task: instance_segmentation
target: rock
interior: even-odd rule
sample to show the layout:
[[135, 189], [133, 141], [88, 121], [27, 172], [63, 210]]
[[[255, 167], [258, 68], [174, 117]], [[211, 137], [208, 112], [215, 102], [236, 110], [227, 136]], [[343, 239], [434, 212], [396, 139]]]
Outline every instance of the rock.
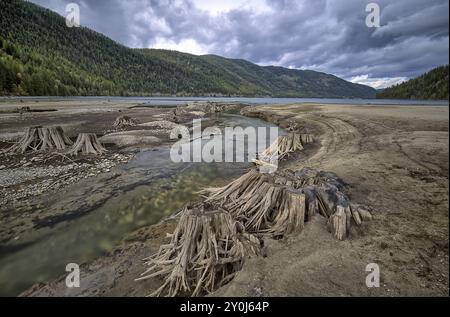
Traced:
[[5, 165], [1, 165], [0, 168], [0, 170], [2, 170], [6, 168], [6, 166]]

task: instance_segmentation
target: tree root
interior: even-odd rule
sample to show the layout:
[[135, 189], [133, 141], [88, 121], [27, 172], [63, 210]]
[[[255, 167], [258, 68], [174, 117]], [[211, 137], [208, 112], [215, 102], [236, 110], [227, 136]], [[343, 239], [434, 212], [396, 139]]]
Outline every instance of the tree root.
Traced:
[[229, 213], [218, 210], [205, 210], [204, 204], [188, 207], [183, 210], [178, 224], [174, 232], [171, 236], [171, 243], [161, 246], [159, 252], [144, 260], [149, 268], [136, 280], [143, 280], [159, 276], [164, 276], [164, 284], [149, 296], [159, 296], [164, 293], [170, 296], [174, 296], [188, 294], [192, 296], [197, 296], [210, 293], [230, 281], [241, 268], [246, 257], [259, 252], [260, 244], [257, 238], [244, 232], [242, 226], [231, 218]]
[[76, 156], [81, 152], [83, 154], [92, 154], [97, 155], [105, 153], [107, 151], [100, 142], [95, 134], [81, 133], [72, 147], [66, 154]]
[[299, 172], [287, 171], [278, 172], [274, 174], [262, 174], [255, 170], [251, 171], [223, 188], [205, 190], [206, 202], [219, 206], [228, 211], [232, 217], [243, 224], [246, 231], [253, 234], [269, 234], [273, 236], [280, 236], [301, 231], [304, 227], [304, 223], [317, 213], [328, 219], [328, 227], [337, 239], [342, 240], [347, 236], [350, 226], [354, 224], [361, 225], [363, 219], [368, 219], [367, 211], [363, 211], [355, 205], [351, 205], [349, 200], [343, 192], [345, 185], [335, 174], [323, 172], [305, 168]]
[[72, 145], [72, 141], [67, 137], [61, 127], [57, 126], [58, 127], [33, 127], [27, 128], [22, 138], [18, 142], [8, 149], [7, 148], [6, 153], [11, 154], [23, 154], [29, 151], [63, 150], [69, 145]]

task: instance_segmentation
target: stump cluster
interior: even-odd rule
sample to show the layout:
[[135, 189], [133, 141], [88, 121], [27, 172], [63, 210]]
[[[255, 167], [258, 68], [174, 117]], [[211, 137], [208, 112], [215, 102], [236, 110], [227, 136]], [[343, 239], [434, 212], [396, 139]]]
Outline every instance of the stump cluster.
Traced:
[[334, 174], [306, 168], [298, 172], [286, 170], [271, 174], [262, 174], [255, 170], [251, 171], [223, 188], [206, 190], [206, 202], [219, 206], [228, 211], [234, 219], [242, 223], [246, 231], [253, 234], [269, 234], [273, 236], [281, 236], [300, 231], [304, 228], [304, 224], [315, 214], [319, 214], [327, 218], [329, 229], [337, 239], [342, 240], [347, 236], [349, 228], [353, 225], [361, 225], [362, 221], [368, 217], [366, 212], [351, 204], [344, 192], [345, 184]]
[[360, 226], [364, 220], [371, 220], [370, 213], [357, 205], [351, 204], [345, 193], [346, 185], [336, 174], [305, 168], [296, 172], [288, 170], [277, 172], [273, 174], [263, 174], [254, 169], [222, 188], [207, 189], [203, 193], [203, 200], [191, 207], [186, 208], [180, 213], [181, 217], [169, 244], [162, 246], [158, 253], [146, 260], [147, 269], [138, 280], [142, 280], [159, 276], [164, 278], [163, 285], [150, 296], [158, 296], [165, 294], [170, 296], [185, 295], [195, 296], [209, 293], [230, 281], [241, 268], [244, 260], [247, 256], [258, 254], [260, 244], [258, 239], [265, 236], [278, 237], [300, 232], [308, 221], [316, 215], [326, 217], [329, 231], [339, 240], [345, 239], [351, 226]]
[[178, 224], [174, 232], [171, 236], [171, 243], [161, 246], [159, 252], [145, 260], [148, 268], [138, 280], [143, 280], [159, 276], [164, 278], [164, 284], [150, 296], [159, 296], [164, 293], [170, 296], [183, 295], [187, 294], [194, 296], [210, 293], [231, 280], [242, 267], [244, 258], [250, 254], [255, 254], [259, 252], [260, 243], [258, 239], [244, 232], [242, 226], [232, 218], [230, 214], [225, 211], [210, 209], [202, 204], [188, 207], [183, 210]]
[[66, 154], [75, 156], [80, 153], [85, 154], [95, 154], [93, 155], [103, 154], [106, 150], [98, 139], [95, 134], [82, 133], [78, 135], [78, 137], [75, 143], [68, 137], [60, 126], [54, 127], [31, 127], [26, 129], [24, 134], [20, 140], [5, 151], [3, 153], [12, 155], [17, 154], [24, 154], [28, 152], [36, 152], [40, 151], [45, 152], [53, 152], [56, 154], [64, 156]]

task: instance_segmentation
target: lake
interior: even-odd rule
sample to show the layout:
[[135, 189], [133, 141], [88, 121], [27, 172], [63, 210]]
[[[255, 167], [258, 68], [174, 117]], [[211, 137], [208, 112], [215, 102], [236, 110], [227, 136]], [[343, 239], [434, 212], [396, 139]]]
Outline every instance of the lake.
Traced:
[[0, 102], [15, 101], [22, 100], [30, 102], [43, 101], [61, 101], [74, 100], [87, 101], [92, 100], [94, 101], [103, 100], [131, 102], [135, 102], [150, 106], [175, 106], [197, 101], [206, 101], [230, 103], [240, 103], [253, 105], [260, 104], [280, 104], [303, 103], [336, 104], [365, 105], [427, 105], [448, 106], [450, 101], [442, 100], [401, 100], [379, 99], [344, 99], [322, 98], [258, 98], [236, 97], [108, 97], [104, 96], [92, 97], [54, 97], [40, 96], [38, 97], [0, 97]]

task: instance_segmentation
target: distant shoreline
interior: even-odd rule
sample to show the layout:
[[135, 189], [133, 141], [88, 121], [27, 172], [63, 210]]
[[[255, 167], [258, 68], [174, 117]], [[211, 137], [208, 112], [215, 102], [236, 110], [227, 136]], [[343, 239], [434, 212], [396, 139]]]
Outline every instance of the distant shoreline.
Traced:
[[289, 104], [293, 103], [302, 104], [311, 104], [364, 105], [376, 105], [397, 106], [402, 105], [449, 106], [449, 100], [431, 100], [373, 99], [317, 98], [287, 98], [265, 97], [172, 97], [168, 96], [162, 97], [138, 97], [132, 96], [128, 97], [116, 96], [70, 96], [66, 97], [62, 96], [0, 96], [0, 104], [8, 101], [21, 102], [32, 102], [47, 101], [51, 102], [64, 101], [87, 101], [91, 100], [120, 101], [141, 101], [143, 106], [159, 106], [180, 105], [191, 102], [202, 101], [239, 103], [254, 104]]

